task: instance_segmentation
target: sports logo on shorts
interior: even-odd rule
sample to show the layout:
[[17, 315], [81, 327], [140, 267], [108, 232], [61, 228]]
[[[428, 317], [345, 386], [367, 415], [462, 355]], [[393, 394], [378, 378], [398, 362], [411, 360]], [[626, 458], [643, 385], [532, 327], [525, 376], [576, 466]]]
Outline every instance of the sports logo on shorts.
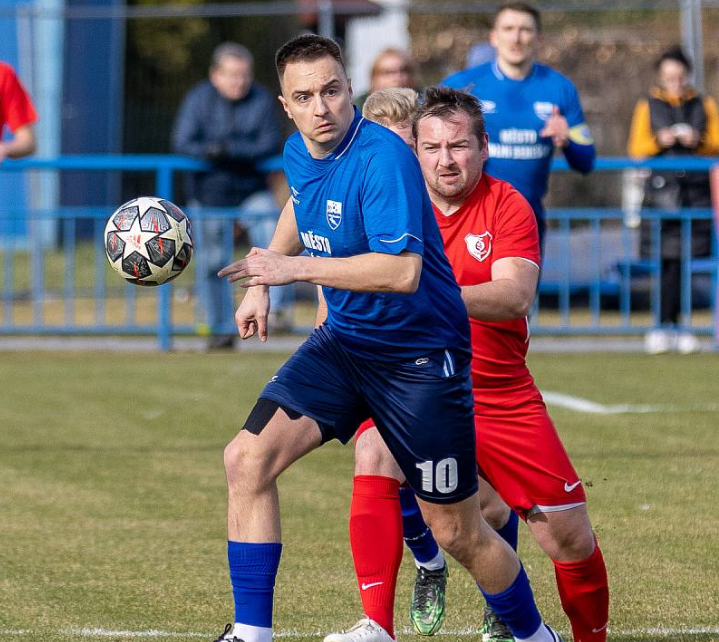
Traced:
[[326, 218], [329, 225], [332, 230], [336, 230], [342, 222], [342, 203], [329, 200], [327, 200], [326, 211]]
[[465, 241], [469, 253], [475, 258], [480, 261], [484, 261], [488, 257], [491, 252], [491, 247], [492, 235], [488, 231], [481, 234], [467, 234], [465, 237]]

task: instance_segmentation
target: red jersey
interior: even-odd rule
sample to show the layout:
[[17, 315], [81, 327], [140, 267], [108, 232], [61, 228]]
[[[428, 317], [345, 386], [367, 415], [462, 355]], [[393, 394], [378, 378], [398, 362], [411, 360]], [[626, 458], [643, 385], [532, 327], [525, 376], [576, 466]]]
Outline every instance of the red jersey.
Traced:
[[[491, 281], [491, 269], [493, 261], [514, 256], [540, 266], [540, 254], [537, 225], [533, 210], [524, 197], [509, 184], [484, 174], [473, 192], [457, 211], [447, 217], [435, 207], [435, 213], [443, 239], [445, 251], [460, 286], [475, 285]], [[470, 319], [473, 356], [472, 375], [476, 403], [507, 408], [524, 402], [539, 395], [526, 363], [526, 356], [529, 343], [529, 326], [526, 318], [495, 322]]]
[[0, 61], [0, 135], [5, 124], [13, 131], [20, 127], [33, 123], [37, 120], [37, 115], [29, 95], [16, 75], [12, 67]]

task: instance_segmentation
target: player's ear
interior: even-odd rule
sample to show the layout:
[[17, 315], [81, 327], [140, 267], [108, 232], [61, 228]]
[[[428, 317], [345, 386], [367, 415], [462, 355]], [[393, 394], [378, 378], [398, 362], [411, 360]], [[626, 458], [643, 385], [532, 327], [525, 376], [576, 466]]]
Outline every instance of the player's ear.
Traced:
[[290, 112], [288, 103], [284, 97], [285, 96], [279, 95], [278, 98], [285, 112], [290, 120], [293, 120], [292, 116]]
[[489, 33], [489, 42], [495, 49], [497, 48], [497, 44], [496, 33], [494, 29], [491, 29]]
[[486, 162], [488, 158], [489, 153], [488, 152], [488, 148], [489, 142], [488, 133], [485, 132], [482, 137], [481, 144], [481, 150], [480, 150], [483, 162]]
[[351, 78], [348, 77], [347, 79], [348, 91], [351, 98], [353, 97], [353, 91]]

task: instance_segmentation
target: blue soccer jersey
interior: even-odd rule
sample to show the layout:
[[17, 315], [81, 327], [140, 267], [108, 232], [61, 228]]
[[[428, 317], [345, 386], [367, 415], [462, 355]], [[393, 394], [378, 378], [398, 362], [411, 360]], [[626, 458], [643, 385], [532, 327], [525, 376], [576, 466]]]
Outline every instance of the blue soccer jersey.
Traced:
[[554, 148], [551, 138], [539, 136], [555, 106], [566, 119], [570, 128], [569, 144], [564, 151], [570, 166], [585, 173], [592, 169], [594, 158], [594, 147], [590, 132], [586, 124], [576, 88], [568, 78], [547, 66], [535, 63], [529, 75], [520, 81], [506, 77], [495, 60], [449, 76], [442, 82], [446, 86], [467, 91], [477, 97], [482, 105], [489, 141], [489, 159], [485, 167], [488, 174], [512, 184], [529, 202], [538, 218], [543, 219], [542, 199], [546, 193]]
[[311, 255], [319, 257], [346, 257], [374, 252], [396, 255], [406, 250], [423, 256], [423, 267], [417, 291], [413, 294], [363, 293], [323, 287], [328, 309], [327, 323], [345, 348], [360, 356], [387, 359], [420, 356], [432, 350], [450, 349], [469, 353], [469, 328], [466, 309], [443, 248], [442, 241], [417, 159], [406, 144], [390, 130], [365, 119], [355, 109], [355, 117], [343, 141], [329, 156], [319, 159], [312, 157], [299, 133], [292, 134], [284, 147], [284, 167], [290, 188], [300, 239]]

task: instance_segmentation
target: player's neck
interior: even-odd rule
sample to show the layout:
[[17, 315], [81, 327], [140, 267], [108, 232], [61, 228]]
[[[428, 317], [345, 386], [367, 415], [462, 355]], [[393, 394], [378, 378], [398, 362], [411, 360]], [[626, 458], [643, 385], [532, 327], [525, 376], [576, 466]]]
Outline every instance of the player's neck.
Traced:
[[460, 200], [448, 200], [434, 193], [430, 194], [433, 205], [446, 217], [450, 217], [460, 209], [464, 202], [464, 199]]
[[497, 64], [502, 73], [509, 78], [513, 80], [523, 80], [530, 74], [535, 63], [534, 59], [529, 59], [519, 64], [512, 64], [505, 60], [498, 58], [497, 60]]
[[332, 141], [328, 143], [319, 143], [303, 135], [302, 136], [309, 153], [312, 158], [320, 160], [330, 155], [340, 144], [344, 138], [344, 134], [339, 140]]

